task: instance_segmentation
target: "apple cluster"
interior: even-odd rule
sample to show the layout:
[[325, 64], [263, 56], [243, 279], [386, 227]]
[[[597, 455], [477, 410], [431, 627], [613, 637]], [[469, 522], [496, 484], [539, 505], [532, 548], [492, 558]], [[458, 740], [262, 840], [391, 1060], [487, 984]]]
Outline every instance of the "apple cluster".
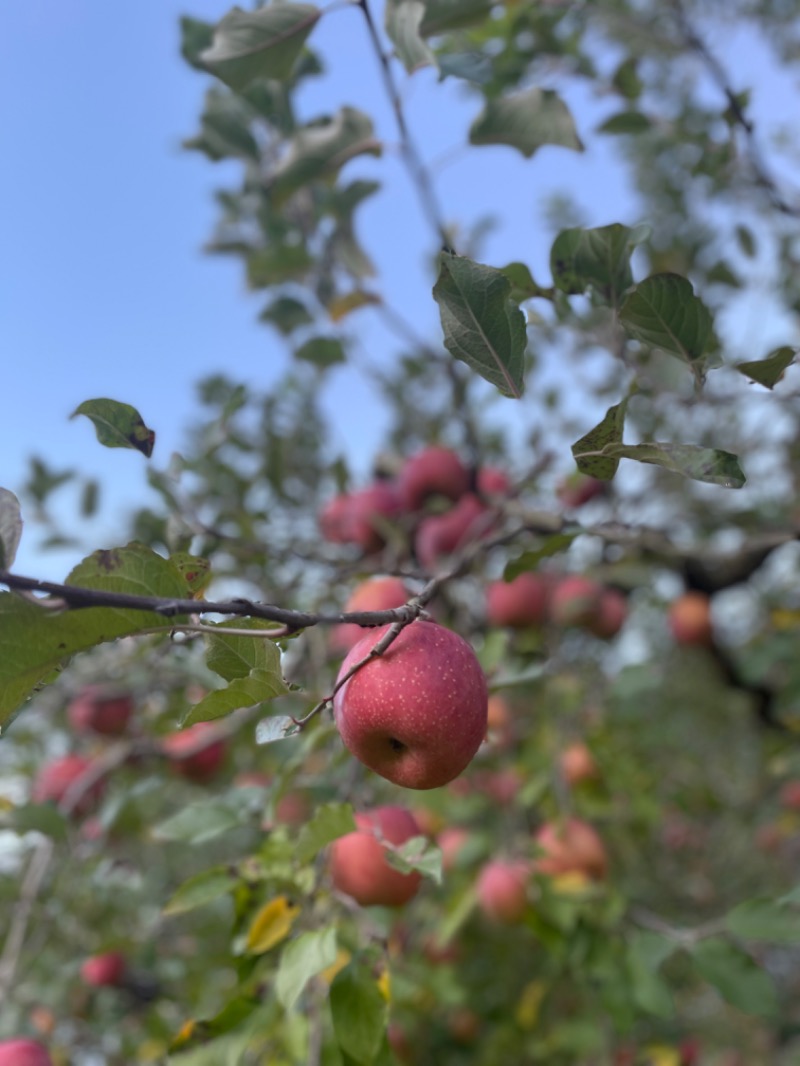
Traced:
[[620, 631], [627, 617], [627, 601], [625, 595], [616, 588], [607, 586], [587, 576], [577, 574], [561, 575], [543, 571], [521, 573], [510, 581], [493, 581], [486, 588], [486, 616], [490, 625], [522, 629], [552, 624], [558, 627], [579, 627], [602, 639], [611, 639]]

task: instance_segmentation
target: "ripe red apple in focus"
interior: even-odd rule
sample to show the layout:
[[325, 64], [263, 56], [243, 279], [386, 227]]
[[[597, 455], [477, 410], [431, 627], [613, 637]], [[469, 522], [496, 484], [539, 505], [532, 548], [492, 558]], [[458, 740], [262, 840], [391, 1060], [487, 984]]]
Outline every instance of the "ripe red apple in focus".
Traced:
[[485, 915], [492, 921], [504, 924], [515, 924], [521, 920], [527, 910], [527, 886], [530, 874], [530, 867], [526, 862], [496, 859], [484, 865], [479, 874], [476, 887], [478, 903]]
[[26, 1039], [13, 1039], [5, 1041], [0, 1041], [0, 1066], [53, 1066], [53, 1061], [45, 1047], [37, 1041]]
[[562, 823], [545, 823], [535, 835], [534, 841], [540, 853], [533, 864], [536, 872], [551, 876], [557, 876], [569, 873], [583, 873], [593, 879], [603, 879], [606, 873], [608, 861], [605, 846], [593, 826], [577, 818], [568, 818]]
[[[384, 653], [366, 664], [337, 691], [334, 700], [334, 719], [346, 747], [366, 766], [392, 782], [406, 788], [431, 789], [449, 783], [466, 768], [483, 741], [486, 732], [488, 697], [485, 676], [471, 646], [455, 632], [431, 621], [418, 620], [405, 627]], [[340, 679], [357, 663], [364, 659], [390, 628], [385, 626], [367, 634], [347, 655], [338, 674]]]
[[81, 690], [68, 706], [67, 713], [70, 724], [78, 732], [93, 732], [108, 736], [120, 736], [125, 732], [133, 711], [133, 699], [129, 693], [97, 686], [87, 686]]
[[550, 599], [550, 619], [559, 626], [591, 626], [597, 618], [603, 589], [597, 582], [580, 575], [570, 575], [559, 580], [552, 591]]
[[[35, 779], [32, 789], [32, 798], [35, 803], [42, 803], [50, 801], [60, 804], [72, 785], [88, 771], [92, 765], [91, 759], [75, 754], [70, 754], [55, 760], [41, 768]], [[71, 813], [80, 816], [91, 813], [97, 805], [105, 789], [105, 782], [101, 779], [93, 784], [80, 799]]]
[[87, 958], [81, 966], [80, 973], [82, 980], [87, 984], [94, 987], [109, 986], [118, 986], [122, 982], [127, 966], [125, 958], [120, 952], [108, 952]]
[[712, 643], [713, 634], [710, 599], [706, 594], [696, 591], [688, 591], [672, 602], [668, 610], [668, 624], [675, 641], [682, 645], [697, 645], [706, 646]]
[[487, 621], [492, 625], [519, 628], [542, 625], [547, 617], [551, 583], [545, 575], [528, 572], [519, 575], [510, 582], [498, 581], [490, 583], [486, 588], [487, 611]]
[[211, 739], [203, 746], [203, 735], [217, 732], [212, 722], [200, 722], [182, 731], [167, 736], [162, 742], [162, 749], [166, 754], [176, 772], [196, 783], [206, 783], [214, 777], [224, 761], [226, 750], [226, 745], [223, 739]]
[[487, 508], [474, 494], [468, 493], [460, 498], [456, 505], [444, 514], [427, 516], [420, 523], [415, 536], [415, 553], [421, 565], [428, 571], [432, 571], [441, 559], [450, 555], [478, 536], [484, 536], [491, 530], [486, 518]]
[[467, 491], [469, 484], [469, 473], [457, 454], [449, 449], [438, 446], [432, 446], [424, 449], [408, 459], [401, 470], [398, 480], [399, 492], [405, 508], [410, 511], [417, 511], [431, 495], [441, 495], [456, 501]]
[[591, 477], [580, 472], [575, 472], [561, 482], [556, 491], [557, 496], [565, 508], [571, 509], [580, 507], [595, 498], [604, 494], [609, 484], [602, 480]]
[[387, 863], [381, 840], [399, 846], [421, 833], [411, 811], [397, 806], [388, 806], [355, 814], [356, 830], [334, 841], [330, 849], [330, 870], [333, 883], [337, 890], [350, 896], [362, 905], [401, 906], [417, 894], [422, 876], [415, 870], [405, 875]]
[[573, 786], [585, 780], [591, 779], [597, 776], [598, 770], [594, 758], [586, 745], [581, 742], [576, 742], [564, 748], [559, 759], [559, 764], [562, 775], [567, 784]]
[[[378, 611], [396, 608], [402, 606], [411, 598], [411, 594], [402, 580], [396, 577], [382, 577], [370, 579], [358, 585], [344, 606], [344, 613], [363, 611]], [[346, 653], [368, 632], [367, 628], [354, 624], [344, 623], [334, 627], [331, 633], [331, 647], [342, 653]]]

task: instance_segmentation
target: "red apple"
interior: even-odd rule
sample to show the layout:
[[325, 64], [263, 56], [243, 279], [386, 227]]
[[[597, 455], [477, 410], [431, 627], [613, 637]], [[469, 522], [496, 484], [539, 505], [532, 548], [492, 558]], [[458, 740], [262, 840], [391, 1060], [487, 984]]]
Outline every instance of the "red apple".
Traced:
[[[334, 699], [334, 719], [346, 747], [369, 768], [394, 783], [408, 788], [432, 789], [452, 781], [467, 767], [486, 734], [488, 697], [485, 676], [471, 646], [456, 633], [431, 621], [419, 620], [407, 625], [384, 653], [368, 662], [338, 690]], [[369, 654], [390, 628], [386, 625], [367, 635], [349, 652], [339, 672], [340, 679]]]
[[350, 496], [346, 494], [341, 494], [334, 497], [324, 505], [319, 514], [318, 521], [322, 535], [327, 540], [334, 543], [348, 543], [350, 539], [349, 519], [350, 509]]
[[596, 623], [603, 589], [597, 582], [580, 575], [570, 575], [560, 579], [552, 590], [550, 600], [550, 619], [559, 626], [590, 626]]
[[487, 619], [490, 625], [520, 628], [543, 625], [547, 617], [551, 583], [547, 576], [535, 573], [526, 572], [519, 575], [510, 582], [500, 581], [490, 583], [486, 588], [487, 610]]
[[53, 1066], [53, 1061], [45, 1047], [37, 1041], [26, 1039], [13, 1039], [0, 1042], [0, 1066]]
[[81, 966], [80, 973], [82, 980], [87, 984], [94, 987], [109, 986], [120, 986], [127, 967], [125, 957], [119, 952], [109, 952], [87, 958]]
[[397, 806], [388, 806], [355, 814], [357, 829], [333, 842], [330, 851], [330, 869], [333, 883], [337, 890], [350, 896], [363, 906], [372, 905], [401, 906], [415, 896], [420, 886], [421, 875], [415, 871], [405, 874], [393, 868], [386, 860], [381, 840], [393, 845], [400, 845], [421, 833], [411, 811]]
[[[32, 787], [33, 802], [42, 803], [50, 801], [61, 804], [71, 786], [81, 778], [92, 766], [92, 759], [74, 754], [70, 754], [55, 760], [41, 768]], [[79, 816], [88, 814], [97, 806], [105, 788], [105, 782], [101, 779], [93, 784], [81, 797], [71, 812]]]
[[571, 509], [580, 507], [595, 498], [604, 494], [608, 488], [608, 483], [576, 471], [561, 482], [556, 491], [557, 496], [565, 508]]
[[517, 796], [523, 784], [521, 773], [512, 766], [494, 771], [485, 771], [480, 774], [477, 781], [478, 789], [501, 806], [506, 806], [512, 803]]
[[109, 736], [121, 736], [126, 730], [134, 708], [131, 693], [105, 688], [101, 686], [87, 686], [81, 690], [68, 706], [67, 713], [70, 724], [78, 732], [92, 732]]
[[628, 610], [626, 597], [619, 591], [613, 588], [603, 588], [600, 594], [600, 599], [595, 616], [588, 622], [587, 627], [594, 635], [603, 639], [610, 639], [617, 635], [622, 628], [627, 617]]
[[410, 511], [417, 511], [430, 496], [441, 495], [453, 500], [458, 500], [469, 488], [469, 473], [455, 452], [435, 445], [424, 449], [408, 459], [401, 470], [398, 481], [400, 494], [405, 508]]
[[511, 487], [510, 479], [504, 471], [493, 467], [481, 467], [478, 472], [477, 479], [477, 486], [479, 495], [493, 497], [502, 497], [507, 495]]
[[200, 722], [180, 732], [169, 735], [162, 742], [162, 749], [168, 757], [175, 771], [189, 780], [198, 783], [206, 783], [214, 777], [224, 761], [226, 750], [226, 745], [224, 739], [208, 739], [204, 745], [202, 740], [206, 734], [216, 734], [216, 728], [212, 722]]
[[677, 644], [706, 646], [712, 643], [713, 635], [710, 598], [705, 594], [697, 591], [688, 591], [673, 601], [668, 610], [668, 625]]
[[360, 547], [364, 553], [371, 553], [379, 550], [385, 544], [384, 524], [397, 518], [402, 512], [402, 503], [396, 487], [392, 481], [376, 481], [373, 485], [351, 494], [349, 498], [349, 516], [348, 521], [349, 541]]
[[487, 715], [487, 739], [497, 747], [502, 748], [512, 743], [514, 738], [514, 720], [507, 700], [501, 694], [496, 693], [489, 695]]
[[442, 514], [426, 516], [420, 523], [415, 536], [415, 552], [420, 563], [427, 572], [433, 570], [441, 559], [450, 555], [477, 537], [486, 535], [491, 527], [487, 522], [487, 507], [473, 494], [465, 494], [452, 509]]
[[[383, 577], [371, 579], [362, 583], [355, 589], [345, 605], [344, 612], [377, 611], [392, 609], [402, 606], [411, 598], [411, 594], [402, 580], [396, 577]], [[363, 637], [368, 630], [360, 625], [344, 623], [334, 627], [331, 633], [331, 647], [342, 653], [346, 653]]]
[[489, 862], [480, 871], [476, 887], [478, 903], [485, 915], [495, 922], [505, 924], [515, 924], [523, 918], [527, 908], [527, 886], [530, 874], [530, 867], [526, 862], [496, 859]]
[[560, 771], [567, 784], [573, 786], [583, 781], [595, 778], [598, 772], [596, 763], [588, 747], [583, 742], [576, 742], [566, 747], [561, 754], [559, 760]]
[[282, 824], [294, 828], [301, 826], [308, 820], [313, 810], [313, 806], [310, 795], [305, 791], [295, 789], [284, 794], [275, 806], [274, 817], [276, 824]]
[[601, 879], [606, 875], [608, 861], [605, 846], [594, 828], [587, 823], [576, 818], [568, 818], [562, 823], [545, 823], [536, 834], [534, 840], [540, 854], [534, 863], [537, 873], [553, 876], [571, 873], [582, 873], [594, 879]]
[[437, 842], [442, 854], [442, 869], [447, 872], [459, 864], [459, 856], [470, 837], [469, 831], [462, 827], [452, 826], [444, 829], [438, 835]]

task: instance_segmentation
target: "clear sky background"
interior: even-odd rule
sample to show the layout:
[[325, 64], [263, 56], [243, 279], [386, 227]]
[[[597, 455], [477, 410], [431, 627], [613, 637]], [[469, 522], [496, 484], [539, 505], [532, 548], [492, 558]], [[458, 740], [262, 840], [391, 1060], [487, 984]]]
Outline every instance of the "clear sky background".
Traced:
[[[102, 449], [87, 420], [67, 417], [84, 399], [106, 396], [134, 404], [159, 435], [153, 461], [165, 466], [197, 412], [194, 383], [205, 374], [223, 371], [256, 387], [267, 386], [291, 357], [279, 336], [256, 322], [265, 294], [247, 294], [239, 261], [202, 255], [215, 217], [212, 189], [236, 182], [239, 168], [181, 150], [181, 140], [194, 134], [208, 79], [189, 68], [178, 55], [180, 14], [216, 21], [231, 7], [225, 0], [144, 0], [125, 5], [98, 0], [25, 0], [5, 7], [0, 50], [0, 130], [4, 161], [0, 171], [3, 235], [0, 265], [0, 361], [3, 421], [0, 485], [19, 492], [33, 452], [58, 469], [74, 466], [103, 483], [105, 504], [92, 533], [94, 547], [114, 542], [124, 525], [119, 516], [147, 501], [144, 459], [137, 453]], [[503, 224], [488, 237], [484, 261], [496, 265], [522, 258], [544, 282], [552, 234], [543, 228], [542, 204], [553, 192], [572, 190], [589, 224], [640, 221], [637, 204], [614, 157], [614, 139], [592, 136], [592, 129], [616, 104], [592, 99], [573, 86], [561, 85], [589, 149], [584, 155], [547, 147], [528, 162], [508, 147], [451, 153], [464, 139], [480, 102], [453, 79], [439, 86], [433, 71], [420, 71], [404, 87], [407, 116], [428, 160], [450, 159], [435, 175], [445, 215], [469, 223], [498, 210]], [[339, 10], [322, 19], [309, 42], [325, 59], [328, 75], [309, 81], [300, 106], [307, 119], [348, 102], [371, 113], [388, 148], [383, 159], [350, 163], [347, 176], [376, 176], [387, 185], [359, 214], [360, 237], [379, 268], [382, 289], [394, 305], [431, 338], [439, 337], [438, 312], [430, 296], [430, 256], [435, 249], [396, 151], [397, 135], [358, 10]], [[767, 133], [789, 117], [796, 87], [774, 69], [767, 51], [746, 35], [715, 40], [741, 85], [755, 84], [753, 112]], [[327, 406], [338, 415], [338, 445], [365, 464], [379, 443], [382, 423], [363, 381], [352, 369], [332, 373]], [[27, 529], [16, 567], [20, 572], [60, 579], [80, 554], [38, 555], [36, 529]], [[370, 349], [396, 350], [365, 312], [346, 323]]]

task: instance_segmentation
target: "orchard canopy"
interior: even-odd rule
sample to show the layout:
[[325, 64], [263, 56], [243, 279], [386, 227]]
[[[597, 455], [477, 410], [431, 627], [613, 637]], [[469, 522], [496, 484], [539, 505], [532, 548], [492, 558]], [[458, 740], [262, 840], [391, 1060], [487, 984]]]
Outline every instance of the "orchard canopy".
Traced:
[[[304, 1066], [792, 1066], [800, 1063], [800, 388], [800, 189], [797, 81], [800, 5], [796, 0], [384, 0], [262, 3], [172, 25], [175, 62], [193, 67], [199, 116], [183, 147], [221, 174], [206, 251], [235, 261], [250, 294], [241, 314], [260, 318], [268, 376], [238, 376], [234, 351], [196, 385], [196, 413], [174, 455], [159, 450], [160, 418], [85, 379], [71, 432], [96, 435], [84, 468], [62, 469], [43, 437], [25, 478], [0, 490], [0, 1066]], [[91, 541], [105, 498], [90, 457], [104, 447], [147, 468], [147, 488], [107, 525], [119, 534]], [[353, 97], [317, 109], [344, 55]], [[58, 581], [35, 570], [48, 549], [74, 554]], [[529, 214], [515, 210], [522, 181]]]

